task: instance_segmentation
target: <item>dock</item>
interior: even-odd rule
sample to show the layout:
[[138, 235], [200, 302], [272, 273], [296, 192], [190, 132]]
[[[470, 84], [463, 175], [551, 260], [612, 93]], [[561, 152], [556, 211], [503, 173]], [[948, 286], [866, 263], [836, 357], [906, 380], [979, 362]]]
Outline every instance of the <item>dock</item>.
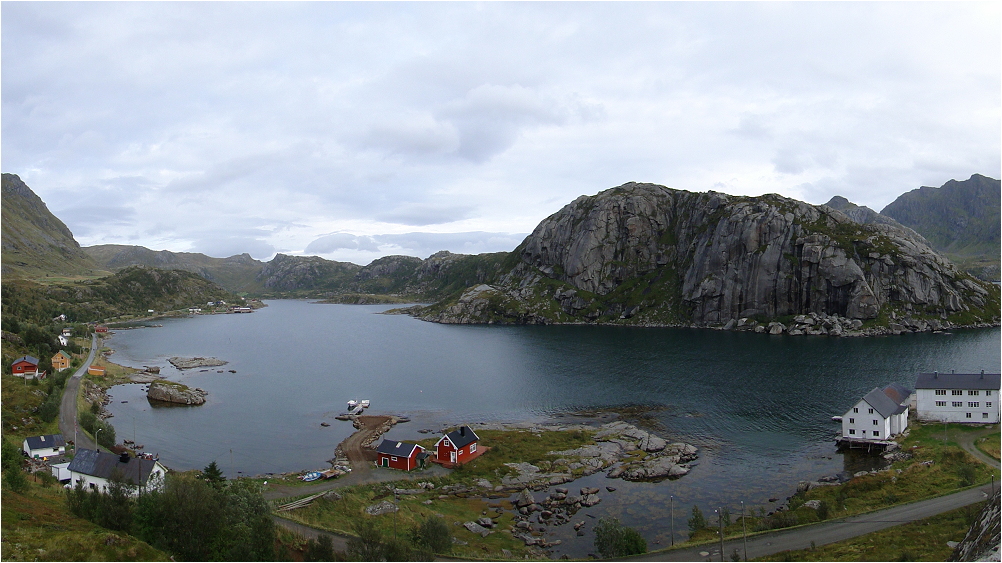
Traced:
[[856, 438], [841, 437], [836, 440], [836, 445], [837, 449], [864, 449], [868, 452], [882, 452], [892, 446], [898, 446], [897, 442], [890, 440], [867, 440]]

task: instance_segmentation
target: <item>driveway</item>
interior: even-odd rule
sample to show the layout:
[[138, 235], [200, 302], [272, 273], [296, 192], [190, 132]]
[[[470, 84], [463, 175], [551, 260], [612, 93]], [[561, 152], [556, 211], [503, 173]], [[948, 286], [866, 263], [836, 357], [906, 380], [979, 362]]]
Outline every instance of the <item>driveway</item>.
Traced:
[[66, 440], [76, 439], [75, 448], [95, 449], [95, 443], [82, 431], [74, 433], [77, 417], [77, 399], [82, 377], [87, 371], [94, 359], [98, 346], [97, 334], [92, 334], [92, 340], [89, 354], [85, 362], [72, 376], [68, 378], [65, 386], [60, 407], [59, 424], [60, 431]]
[[995, 432], [997, 430], [993, 427], [976, 432], [963, 434], [958, 441], [959, 445], [966, 451], [982, 462], [997, 469], [1000, 469], [1000, 461], [989, 456], [980, 451], [974, 444], [977, 439], [985, 435]]

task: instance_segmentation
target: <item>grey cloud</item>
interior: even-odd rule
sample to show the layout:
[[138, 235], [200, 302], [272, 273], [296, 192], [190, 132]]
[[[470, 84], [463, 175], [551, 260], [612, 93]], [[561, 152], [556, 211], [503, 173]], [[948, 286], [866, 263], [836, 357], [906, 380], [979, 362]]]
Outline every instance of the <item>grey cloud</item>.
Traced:
[[379, 248], [378, 244], [372, 237], [353, 235], [349, 233], [334, 233], [317, 238], [305, 248], [304, 253], [308, 255], [315, 254], [329, 254], [342, 249], [378, 252]]
[[454, 222], [468, 218], [473, 213], [473, 206], [444, 205], [423, 203], [406, 203], [397, 206], [386, 212], [375, 214], [374, 218], [380, 221], [413, 226], [422, 226]]

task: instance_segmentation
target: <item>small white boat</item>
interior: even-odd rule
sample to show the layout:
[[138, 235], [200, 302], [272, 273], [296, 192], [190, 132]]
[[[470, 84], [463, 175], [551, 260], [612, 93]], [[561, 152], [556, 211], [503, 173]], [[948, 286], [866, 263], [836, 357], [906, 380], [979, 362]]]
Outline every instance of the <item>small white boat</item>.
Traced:
[[370, 405], [370, 400], [361, 400], [359, 404], [364, 408], [368, 408]]
[[354, 409], [359, 405], [359, 401], [354, 399], [352, 400], [347, 401], [347, 406], [349, 410], [353, 410]]
[[842, 422], [843, 418], [842, 416], [832, 416], [831, 419], [834, 422]]

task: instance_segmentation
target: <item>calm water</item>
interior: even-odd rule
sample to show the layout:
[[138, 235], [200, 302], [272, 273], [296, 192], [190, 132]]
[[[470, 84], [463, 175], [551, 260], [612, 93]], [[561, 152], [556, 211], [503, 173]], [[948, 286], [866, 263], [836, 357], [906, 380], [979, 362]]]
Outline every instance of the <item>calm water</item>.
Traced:
[[[437, 325], [402, 316], [376, 314], [388, 306], [319, 305], [301, 301], [270, 301], [267, 307], [249, 315], [220, 315], [162, 321], [164, 327], [119, 331], [110, 342], [116, 362], [131, 366], [156, 365], [171, 379], [210, 391], [207, 404], [199, 407], [151, 407], [139, 384], [113, 387], [112, 418], [120, 440], [134, 437], [174, 469], [202, 468], [215, 459], [228, 475], [291, 471], [324, 467], [338, 442], [352, 432], [350, 423], [333, 420], [349, 398], [371, 399], [373, 413], [408, 414], [413, 422], [397, 426], [387, 437], [402, 439], [425, 437], [416, 430], [469, 421], [542, 419], [570, 411], [642, 404], [663, 408], [655, 414], [666, 429], [663, 434], [700, 447], [700, 464], [684, 479], [656, 484], [633, 484], [596, 475], [572, 485], [617, 486], [590, 514], [614, 514], [643, 531], [651, 543], [670, 541], [664, 519], [670, 494], [676, 497], [676, 530], [683, 531], [690, 506], [730, 505], [734, 514], [741, 499], [753, 506], [773, 507], [766, 499], [790, 495], [798, 481], [833, 473], [859, 462], [836, 454], [833, 441], [839, 426], [831, 421], [872, 388], [896, 381], [911, 387], [919, 371], [1000, 371], [1000, 329], [987, 329], [862, 339], [776, 336], [704, 330], [601, 327], [514, 327]], [[166, 360], [174, 356], [213, 356], [230, 362], [221, 368], [177, 372]], [[562, 530], [567, 554], [581, 554], [582, 547], [574, 548], [573, 530]]]

